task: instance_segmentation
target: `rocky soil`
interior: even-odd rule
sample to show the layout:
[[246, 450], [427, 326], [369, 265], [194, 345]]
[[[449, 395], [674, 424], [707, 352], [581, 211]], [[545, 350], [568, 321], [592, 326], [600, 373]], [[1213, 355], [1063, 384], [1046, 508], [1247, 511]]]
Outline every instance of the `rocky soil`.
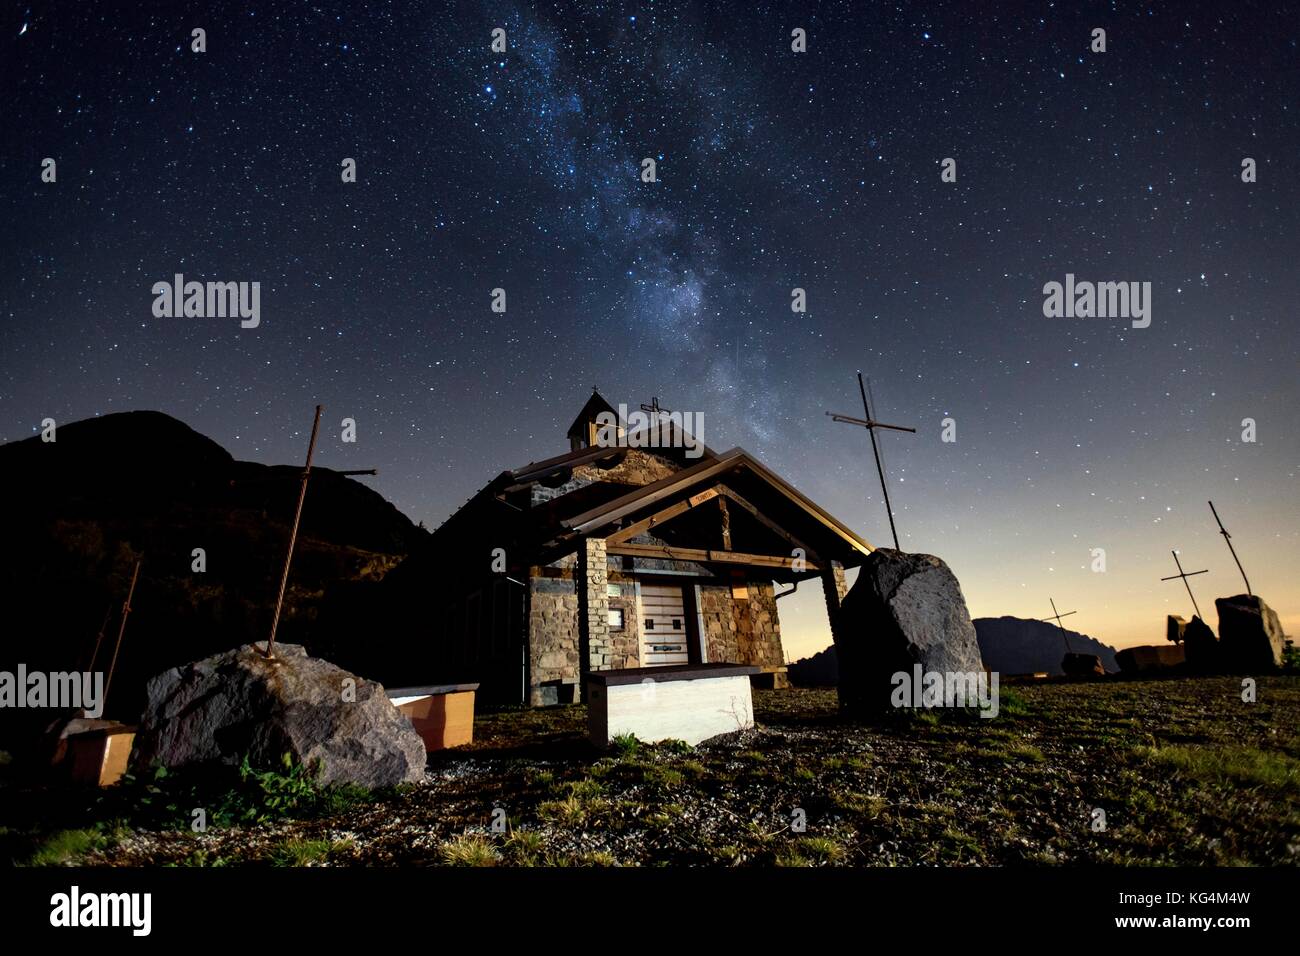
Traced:
[[1243, 702], [1240, 678], [1037, 684], [1003, 688], [1001, 715], [991, 720], [949, 711], [910, 712], [871, 727], [840, 720], [833, 690], [756, 691], [757, 728], [689, 748], [684, 745], [637, 746], [601, 755], [584, 739], [585, 713], [581, 705], [481, 715], [472, 746], [432, 756], [425, 782], [376, 795], [322, 816], [194, 832], [118, 828], [67, 862], [113, 866], [196, 865], [803, 865], [1300, 864], [1300, 677], [1261, 678], [1256, 703]]

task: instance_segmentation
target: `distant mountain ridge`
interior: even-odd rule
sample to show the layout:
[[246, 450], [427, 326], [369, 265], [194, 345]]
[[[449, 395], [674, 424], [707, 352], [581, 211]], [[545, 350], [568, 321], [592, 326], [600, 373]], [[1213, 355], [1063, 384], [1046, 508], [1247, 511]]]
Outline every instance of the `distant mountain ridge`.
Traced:
[[[981, 618], [973, 620], [983, 661], [986, 667], [1003, 675], [1012, 675], [1045, 672], [1052, 675], [1062, 675], [1061, 662], [1066, 649], [1061, 630], [1053, 623], [1004, 616], [997, 618]], [[838, 681], [838, 666], [834, 645], [789, 665], [788, 678], [797, 686], [834, 686]], [[1108, 672], [1119, 672], [1116, 649], [1084, 634], [1066, 630], [1070, 651], [1083, 654], [1097, 654]]]
[[[996, 618], [982, 618], [974, 620], [982, 657], [987, 667], [1007, 675], [1046, 672], [1053, 675], [1062, 675], [1061, 662], [1066, 649], [1061, 630], [1055, 623], [1003, 616]], [[1066, 629], [1064, 633], [1069, 642], [1069, 650], [1073, 653], [1098, 655], [1108, 673], [1120, 671], [1116, 658], [1116, 649], [1084, 634]]]
[[[0, 553], [0, 593], [10, 624], [0, 636], [0, 671], [22, 662], [31, 670], [85, 669], [106, 616], [109, 622], [95, 670], [107, 669], [120, 611], [137, 558], [143, 562], [108, 703], [109, 715], [134, 719], [146, 679], [170, 667], [267, 636], [300, 486], [301, 465], [268, 465], [237, 460], [219, 444], [172, 417], [158, 411], [133, 411], [59, 425], [53, 443], [36, 436], [0, 446], [0, 468], [7, 493], [0, 498], [0, 514], [6, 547]], [[376, 491], [327, 468], [313, 466], [279, 636], [347, 666], [350, 656], [392, 654], [365, 629], [366, 604], [383, 576], [430, 537]], [[0, 715], [0, 732], [17, 721], [49, 715], [8, 709]], [[195, 549], [201, 549], [206, 568], [195, 570]]]

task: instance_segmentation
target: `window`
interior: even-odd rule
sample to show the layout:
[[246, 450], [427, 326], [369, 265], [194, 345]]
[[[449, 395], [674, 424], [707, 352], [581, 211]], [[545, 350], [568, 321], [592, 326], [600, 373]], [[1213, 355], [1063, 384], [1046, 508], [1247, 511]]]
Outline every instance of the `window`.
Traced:
[[608, 611], [608, 624], [611, 629], [616, 630], [620, 630], [624, 629], [624, 610], [621, 608], [610, 608]]

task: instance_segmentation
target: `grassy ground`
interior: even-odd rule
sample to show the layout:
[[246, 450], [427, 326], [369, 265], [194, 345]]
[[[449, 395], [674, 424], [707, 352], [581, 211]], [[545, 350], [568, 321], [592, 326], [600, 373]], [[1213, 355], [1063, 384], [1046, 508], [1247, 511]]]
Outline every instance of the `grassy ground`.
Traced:
[[[313, 799], [283, 815], [240, 811], [241, 802], [201, 835], [154, 812], [142, 826], [140, 813], [109, 800], [56, 831], [58, 794], [8, 793], [5, 805], [18, 810], [39, 796], [43, 827], [19, 822], [0, 841], [17, 863], [112, 865], [949, 865], [1140, 864], [1295, 865], [1300, 862], [1300, 677], [1261, 678], [1256, 703], [1243, 703], [1239, 678], [1004, 686], [1001, 715], [993, 721], [947, 711], [902, 713], [873, 726], [842, 722], [831, 690], [758, 691], [754, 697], [758, 728], [689, 748], [681, 744], [636, 745], [600, 755], [585, 741], [585, 712], [581, 705], [481, 715], [473, 746], [432, 756], [428, 784], [388, 793]], [[192, 789], [168, 804], [181, 814], [208, 798]]]

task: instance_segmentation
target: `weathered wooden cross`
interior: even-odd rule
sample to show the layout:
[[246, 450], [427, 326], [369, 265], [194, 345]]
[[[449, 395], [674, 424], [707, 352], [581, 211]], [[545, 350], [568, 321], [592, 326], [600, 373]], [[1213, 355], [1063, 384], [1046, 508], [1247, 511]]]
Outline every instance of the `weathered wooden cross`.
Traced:
[[1188, 577], [1203, 573], [1207, 573], [1208, 569], [1191, 572], [1184, 572], [1181, 566], [1177, 550], [1170, 551], [1174, 558], [1180, 574], [1162, 578], [1162, 582], [1177, 579], [1182, 580], [1192, 601], [1197, 617], [1200, 617], [1200, 611], [1191, 589], [1187, 581]]
[[1049, 601], [1053, 609], [1053, 615], [1040, 619], [1042, 621], [1051, 620], [1055, 620], [1062, 634], [1067, 654], [1071, 653], [1071, 648], [1068, 639], [1067, 633], [1061, 624], [1061, 618], [1077, 613], [1077, 611], [1071, 611], [1062, 613], [1055, 607], [1054, 600], [1049, 597]]
[[830, 416], [834, 422], [847, 423], [865, 427], [869, 432], [892, 534], [896, 551], [900, 549], [893, 513], [888, 494], [885, 475], [874, 430], [878, 428], [916, 433], [915, 428], [887, 424], [875, 421], [872, 417], [867, 390], [864, 385], [862, 373], [858, 371], [857, 375], [864, 411], [865, 419], [827, 411], [826, 415]]
[[1245, 583], [1248, 595], [1252, 594], [1249, 582], [1239, 559], [1231, 542], [1231, 536], [1226, 530], [1218, 516], [1212, 501], [1208, 502], [1216, 521], [1223, 536], [1237, 565]]

